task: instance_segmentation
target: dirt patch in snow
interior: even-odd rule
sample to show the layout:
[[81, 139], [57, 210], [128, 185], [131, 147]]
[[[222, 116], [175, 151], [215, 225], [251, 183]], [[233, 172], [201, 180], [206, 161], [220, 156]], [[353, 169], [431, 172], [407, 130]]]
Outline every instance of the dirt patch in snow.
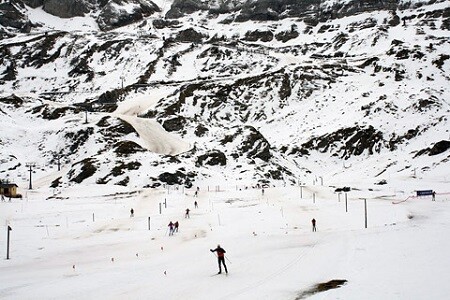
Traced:
[[338, 288], [346, 284], [347, 280], [339, 279], [335, 279], [327, 282], [321, 283], [315, 285], [309, 289], [301, 292], [299, 294], [295, 299], [295, 300], [299, 300], [304, 299], [318, 293]]

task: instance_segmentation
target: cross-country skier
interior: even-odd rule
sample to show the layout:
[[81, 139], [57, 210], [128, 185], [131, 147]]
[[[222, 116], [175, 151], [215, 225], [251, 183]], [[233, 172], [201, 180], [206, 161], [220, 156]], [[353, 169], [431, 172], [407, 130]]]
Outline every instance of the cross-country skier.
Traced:
[[172, 235], [173, 235], [174, 227], [174, 225], [171, 220], [169, 224], [168, 223], [169, 231], [169, 236]]
[[313, 218], [311, 222], [312, 222], [312, 231], [315, 232], [316, 232], [316, 220]]
[[188, 208], [186, 209], [185, 218], [190, 218], [189, 211], [190, 213], [190, 209]]
[[179, 224], [179, 223], [177, 220], [174, 224], [174, 232], [178, 232]]
[[217, 252], [217, 256], [218, 260], [219, 270], [218, 274], [221, 274], [221, 264], [223, 264], [225, 271], [228, 274], [227, 268], [225, 262], [225, 255], [226, 251], [218, 245], [217, 244], [217, 248], [213, 250], [214, 249], [210, 249], [211, 252]]

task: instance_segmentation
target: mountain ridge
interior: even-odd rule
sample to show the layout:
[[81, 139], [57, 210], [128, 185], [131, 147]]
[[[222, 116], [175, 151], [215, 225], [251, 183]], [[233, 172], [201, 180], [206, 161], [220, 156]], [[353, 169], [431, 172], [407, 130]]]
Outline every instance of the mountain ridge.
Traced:
[[[104, 32], [96, 30], [71, 31], [30, 26], [30, 33], [21, 33], [2, 27], [8, 34], [0, 40], [0, 83], [3, 87], [0, 102], [1, 128], [10, 128], [0, 135], [0, 148], [4, 154], [0, 177], [26, 181], [24, 161], [36, 161], [41, 167], [37, 174], [56, 173], [51, 186], [57, 188], [80, 183], [156, 186], [167, 183], [191, 186], [195, 183], [212, 179], [253, 184], [299, 183], [325, 177], [329, 180], [351, 178], [353, 168], [365, 168], [366, 181], [377, 184], [393, 177], [447, 176], [449, 129], [449, 80], [448, 1], [426, 3], [415, 0], [408, 9], [392, 11], [376, 10], [311, 23], [296, 17], [264, 21], [228, 22], [240, 14], [224, 14], [211, 18], [210, 11], [200, 11], [174, 19], [154, 15], [144, 16], [141, 21]], [[134, 121], [155, 127], [156, 137], [132, 127]], [[54, 171], [57, 156], [69, 167], [63, 173]], [[176, 144], [155, 146], [149, 153], [149, 145], [176, 139]], [[352, 1], [324, 2], [344, 7]], [[174, 1], [172, 7], [158, 10], [170, 12], [180, 2]], [[189, 146], [173, 152], [182, 143]], [[17, 149], [33, 149], [32, 154]], [[271, 5], [285, 1], [266, 1]]]

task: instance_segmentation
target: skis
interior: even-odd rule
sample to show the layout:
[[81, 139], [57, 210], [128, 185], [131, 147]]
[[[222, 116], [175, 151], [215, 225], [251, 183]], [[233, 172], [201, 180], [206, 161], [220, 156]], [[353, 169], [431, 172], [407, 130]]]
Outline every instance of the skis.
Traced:
[[228, 273], [217, 273], [210, 276], [212, 277], [224, 274], [224, 275], [228, 276]]

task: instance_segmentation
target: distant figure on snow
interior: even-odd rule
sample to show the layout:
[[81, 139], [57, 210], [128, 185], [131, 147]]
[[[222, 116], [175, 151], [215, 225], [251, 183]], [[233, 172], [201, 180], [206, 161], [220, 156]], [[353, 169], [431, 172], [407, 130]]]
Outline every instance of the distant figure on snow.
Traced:
[[177, 220], [174, 224], [174, 232], [178, 232], [179, 224], [179, 223]]
[[311, 222], [312, 222], [312, 231], [314, 232], [318, 231], [316, 229], [316, 220], [313, 218]]
[[196, 200], [194, 203], [194, 207], [197, 208], [198, 208], [198, 204]]
[[185, 218], [190, 218], [189, 211], [190, 213], [190, 209], [188, 208], [186, 209]]
[[434, 190], [432, 193], [432, 201], [435, 201], [435, 196], [436, 194]]
[[211, 252], [217, 252], [217, 256], [218, 260], [219, 270], [218, 274], [221, 274], [222, 270], [221, 269], [221, 264], [223, 264], [225, 271], [228, 274], [227, 268], [225, 262], [225, 255], [226, 251], [218, 245], [217, 244], [217, 248], [213, 250], [214, 249], [210, 249]]
[[171, 220], [169, 224], [168, 223], [169, 231], [169, 236], [173, 235], [174, 229], [174, 225]]
[[134, 217], [134, 210], [135, 209], [131, 208], [130, 213], [130, 217]]

